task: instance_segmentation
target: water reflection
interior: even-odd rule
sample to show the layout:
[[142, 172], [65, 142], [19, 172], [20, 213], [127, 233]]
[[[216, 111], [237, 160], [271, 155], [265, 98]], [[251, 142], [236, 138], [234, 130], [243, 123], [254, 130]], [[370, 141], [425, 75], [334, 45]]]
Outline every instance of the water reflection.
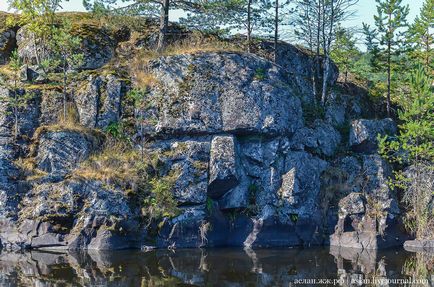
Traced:
[[[71, 253], [41, 252], [35, 251], [20, 253], [0, 253], [0, 286], [119, 286], [260, 286], [292, 286], [304, 279], [326, 279], [335, 280], [336, 285], [353, 286], [362, 279], [425, 278], [431, 279], [433, 272], [434, 255], [411, 253], [404, 251], [388, 251], [380, 253], [373, 251], [363, 251], [333, 248], [317, 249], [255, 250], [221, 249], [205, 250], [201, 249], [168, 251], [159, 250], [146, 253], [135, 251]], [[316, 284], [304, 284], [307, 286]]]

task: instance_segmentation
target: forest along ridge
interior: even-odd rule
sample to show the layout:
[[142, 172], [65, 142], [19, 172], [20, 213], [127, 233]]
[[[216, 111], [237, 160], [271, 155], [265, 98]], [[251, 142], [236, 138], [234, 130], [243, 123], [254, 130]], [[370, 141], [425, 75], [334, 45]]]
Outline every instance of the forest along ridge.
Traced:
[[[432, 51], [433, 0], [426, 0], [414, 23], [406, 23], [409, 8], [399, 1], [379, 0], [375, 26], [362, 25], [367, 51], [359, 51], [353, 31], [342, 27], [357, 1], [292, 1], [298, 12], [293, 12], [295, 44], [281, 40], [288, 10], [286, 3], [239, 1], [151, 1], [150, 7], [140, 6], [138, 1], [122, 8], [111, 6], [112, 1], [85, 2], [89, 12], [59, 12], [58, 1], [47, 0], [29, 1], [14, 0], [9, 3], [18, 13], [0, 13], [0, 246], [7, 250], [36, 249], [99, 250], [236, 246], [246, 248], [332, 245], [370, 250], [404, 245], [409, 251], [434, 248], [434, 124], [433, 65]], [[183, 9], [189, 14], [177, 23], [168, 22], [168, 15], [175, 9]], [[159, 18], [145, 17], [149, 8], [157, 8]], [[241, 22], [248, 35], [234, 34]]]

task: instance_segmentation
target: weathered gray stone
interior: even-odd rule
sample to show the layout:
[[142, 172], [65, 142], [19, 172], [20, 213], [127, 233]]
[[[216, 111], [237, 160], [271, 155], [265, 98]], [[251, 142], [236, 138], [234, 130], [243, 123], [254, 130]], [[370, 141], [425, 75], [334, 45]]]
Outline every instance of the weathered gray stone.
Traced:
[[149, 104], [145, 114], [149, 120], [146, 129], [147, 133], [168, 134], [227, 133], [246, 134], [250, 133], [263, 134], [284, 134], [293, 132], [302, 125], [300, 101], [289, 89], [282, 86], [285, 79], [281, 70], [269, 62], [248, 54], [222, 53], [204, 53], [191, 55], [181, 55], [161, 58], [151, 63], [151, 72], [164, 84], [162, 88], [154, 88], [147, 100]]
[[100, 135], [87, 132], [62, 130], [58, 131], [50, 131], [48, 130], [40, 135], [37, 153], [35, 160], [38, 168], [49, 173], [66, 173], [77, 167], [78, 164], [88, 158], [98, 147], [101, 142]]
[[419, 252], [434, 253], [434, 240], [409, 240], [404, 242], [404, 249], [411, 252]]
[[103, 129], [107, 127], [111, 124], [119, 121], [122, 111], [122, 99], [125, 93], [125, 83], [117, 78], [116, 76], [110, 75], [106, 76], [90, 76], [84, 84], [79, 90], [75, 98], [75, 102], [78, 109], [80, 124], [90, 128], [98, 127]]
[[173, 189], [173, 193], [177, 201], [182, 204], [201, 204], [206, 203], [208, 186], [208, 168], [209, 168], [211, 140], [209, 137], [198, 137], [196, 138], [188, 138], [176, 140], [158, 141], [149, 147], [149, 152], [158, 155], [159, 159], [162, 163], [160, 167], [161, 176], [167, 175], [176, 176], [175, 183]]
[[387, 118], [380, 120], [370, 120], [362, 119], [353, 121], [351, 128], [349, 142], [351, 148], [356, 151], [361, 152], [365, 152], [369, 153], [374, 151], [377, 147], [377, 137], [379, 134], [383, 136], [386, 135], [392, 135], [396, 133], [396, 126], [392, 119]]
[[[113, 249], [138, 248], [143, 241], [144, 230], [141, 229], [137, 220], [139, 210], [134, 210], [127, 197], [123, 191], [106, 187], [102, 183], [94, 181], [81, 181], [73, 180], [56, 183], [41, 184], [33, 188], [29, 194], [24, 197], [20, 214], [22, 222], [19, 229], [25, 232], [26, 237], [21, 239], [23, 244], [36, 249], [96, 249], [100, 250]], [[7, 234], [1, 229], [0, 236], [6, 243], [11, 241], [11, 234]]]
[[287, 197], [282, 199], [283, 210], [287, 215], [292, 214], [297, 214], [300, 216], [311, 216], [318, 209], [320, 188], [320, 178], [321, 174], [327, 167], [328, 163], [318, 158], [313, 156], [306, 152], [290, 152], [285, 159], [285, 170], [288, 171], [283, 178], [284, 184], [279, 192]]
[[211, 143], [210, 170], [208, 192], [211, 197], [217, 199], [224, 195], [227, 191], [236, 186], [239, 182], [238, 165], [237, 144], [233, 136], [215, 136]]
[[313, 128], [307, 128], [307, 127], [297, 130], [292, 139], [290, 144], [293, 149], [302, 150], [308, 149], [309, 150], [313, 150], [320, 154], [328, 156], [332, 156], [335, 152], [337, 148], [341, 141], [341, 137], [338, 131], [331, 125], [318, 120], [314, 124]]
[[246, 208], [249, 203], [249, 198], [251, 190], [251, 182], [244, 173], [243, 169], [240, 176], [240, 181], [238, 185], [230, 190], [218, 201], [219, 207], [222, 210], [229, 209], [233, 209]]

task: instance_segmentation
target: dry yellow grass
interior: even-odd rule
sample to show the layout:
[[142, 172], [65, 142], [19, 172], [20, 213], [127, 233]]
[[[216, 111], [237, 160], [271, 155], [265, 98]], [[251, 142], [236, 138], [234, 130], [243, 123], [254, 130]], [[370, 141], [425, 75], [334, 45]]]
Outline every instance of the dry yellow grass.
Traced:
[[131, 191], [136, 192], [141, 183], [147, 176], [144, 170], [146, 166], [143, 163], [138, 152], [132, 149], [126, 144], [119, 142], [109, 141], [101, 153], [91, 156], [87, 161], [83, 162], [79, 168], [75, 170], [72, 176], [88, 180], [90, 179], [100, 181], [108, 185], [111, 185], [122, 188], [128, 192]]
[[37, 168], [34, 158], [18, 158], [14, 163], [21, 171], [26, 180], [30, 181], [35, 180], [42, 177], [47, 175], [47, 173]]

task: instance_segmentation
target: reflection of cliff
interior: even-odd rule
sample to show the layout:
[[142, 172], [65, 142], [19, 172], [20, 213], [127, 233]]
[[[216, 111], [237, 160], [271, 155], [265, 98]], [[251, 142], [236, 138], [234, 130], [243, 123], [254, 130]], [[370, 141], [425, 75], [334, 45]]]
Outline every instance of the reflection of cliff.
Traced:
[[374, 251], [332, 248], [330, 252], [326, 249], [280, 249], [274, 250], [206, 249], [180, 250], [173, 251], [159, 250], [145, 253], [136, 251], [61, 253], [35, 251], [22, 253], [0, 253], [0, 286], [88, 286], [92, 285], [111, 286], [178, 286], [184, 284], [196, 286], [289, 286], [299, 279], [341, 279], [344, 286], [354, 286], [357, 280], [389, 279], [414, 277], [419, 279], [422, 273], [423, 258], [406, 252], [391, 251], [380, 253]]
[[336, 276], [336, 269], [332, 258], [325, 249], [303, 250], [248, 250], [248, 251], [229, 249], [208, 250], [194, 249], [196, 250], [162, 251], [157, 251], [146, 253], [133, 251], [74, 253], [29, 252], [23, 253], [0, 253], [0, 285], [5, 284], [28, 286], [54, 286], [71, 284], [81, 286], [97, 285], [108, 286], [173, 286], [181, 283], [202, 286], [208, 284], [222, 286], [243, 286], [247, 285], [256, 286], [287, 286], [296, 279], [309, 278], [332, 278]]
[[381, 282], [381, 280], [392, 279], [402, 279], [407, 278], [406, 274], [402, 274], [402, 267], [409, 254], [403, 251], [388, 250], [381, 253], [375, 250], [332, 247], [330, 249], [330, 254], [334, 255], [337, 268], [338, 276], [340, 280], [340, 284], [344, 286], [358, 286], [362, 283], [373, 282]]

